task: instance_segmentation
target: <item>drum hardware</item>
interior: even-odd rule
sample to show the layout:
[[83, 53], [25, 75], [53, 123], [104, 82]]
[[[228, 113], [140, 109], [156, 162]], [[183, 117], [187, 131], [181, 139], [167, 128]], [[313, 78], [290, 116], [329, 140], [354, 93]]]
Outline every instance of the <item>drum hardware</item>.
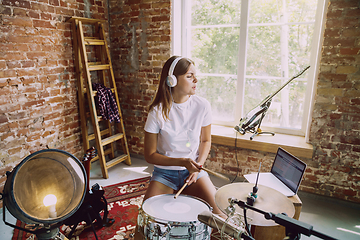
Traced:
[[158, 235], [158, 236], [162, 237], [166, 237], [166, 235], [170, 232], [171, 228], [171, 225], [170, 224], [166, 224], [165, 227], [166, 231], [165, 229], [164, 233], [161, 233], [160, 225], [155, 226], [159, 229], [158, 232], [159, 230]]
[[218, 216], [208, 211], [201, 212], [198, 216], [199, 221], [200, 221], [213, 228], [216, 229], [220, 230], [221, 239], [223, 239], [224, 235], [224, 233], [229, 236], [235, 239], [255, 240], [250, 236], [248, 236], [241, 226], [237, 226], [229, 221], [230, 217], [225, 220]]
[[195, 240], [196, 238], [196, 226], [192, 223], [191, 222], [191, 226], [188, 230], [190, 238], [190, 239]]
[[[271, 188], [262, 185], [258, 185], [258, 191], [262, 194], [258, 194], [257, 199], [254, 203], [254, 207], [257, 207], [265, 211], [278, 212], [285, 212], [288, 216], [292, 217], [295, 213], [295, 208], [293, 204], [286, 196], [275, 190]], [[225, 185], [218, 189], [215, 195], [215, 201], [220, 210], [226, 214], [229, 205], [235, 207], [235, 211], [238, 213], [243, 213], [243, 209], [242, 209], [236, 204], [231, 205], [230, 199], [238, 200], [247, 201], [247, 197], [249, 192], [253, 189], [253, 183], [245, 183], [241, 182]], [[276, 226], [277, 224], [271, 221], [267, 221], [262, 215], [258, 213], [250, 210], [247, 214], [246, 219], [252, 219], [251, 225], [262, 226]]]
[[234, 216], [236, 210], [235, 208], [235, 204], [232, 200], [231, 198], [228, 200], [230, 204], [225, 210], [226, 215], [230, 217]]
[[154, 235], [154, 236], [158, 237], [162, 236], [160, 225], [157, 225], [153, 228], [155, 228]]
[[302, 234], [309, 236], [313, 235], [319, 238], [327, 240], [337, 240], [337, 239], [322, 233], [313, 229], [313, 226], [290, 217], [288, 217], [286, 213], [281, 213], [275, 214], [271, 212], [267, 212], [254, 207], [240, 200], [233, 200], [232, 201], [237, 204], [240, 208], [244, 209], [249, 209], [259, 213], [263, 215], [266, 220], [272, 220], [278, 224], [283, 225], [286, 229], [286, 234], [287, 236], [283, 239], [290, 240], [299, 240]]
[[293, 80], [297, 78], [301, 75], [308, 69], [311, 67], [309, 66], [308, 66], [300, 72], [289, 80], [278, 89], [274, 93], [269, 95], [264, 99], [254, 108], [246, 114], [246, 116], [240, 119], [240, 121], [239, 125], [235, 126], [234, 129], [243, 135], [247, 132], [253, 133], [253, 134], [250, 138], [250, 140], [254, 140], [253, 139], [256, 135], [263, 134], [270, 134], [274, 136], [275, 134], [276, 133], [268, 132], [262, 132], [260, 126], [265, 115], [271, 104], [272, 98]]
[[197, 218], [199, 213], [206, 210], [213, 211], [209, 204], [198, 198], [181, 194], [175, 201], [174, 194], [162, 194], [164, 195], [159, 195], [146, 199], [143, 203], [139, 211], [138, 218], [138, 229], [143, 235], [144, 239], [158, 240], [173, 239], [183, 240], [187, 239], [198, 240], [210, 240], [211, 228], [205, 224], [201, 223]]

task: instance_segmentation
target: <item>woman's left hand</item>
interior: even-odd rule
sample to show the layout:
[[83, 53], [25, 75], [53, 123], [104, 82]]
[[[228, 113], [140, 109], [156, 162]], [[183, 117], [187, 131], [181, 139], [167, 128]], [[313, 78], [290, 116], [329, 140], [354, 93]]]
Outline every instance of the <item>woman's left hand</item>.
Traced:
[[191, 185], [191, 184], [196, 182], [197, 180], [197, 179], [199, 172], [192, 172], [194, 173], [190, 173], [190, 174], [186, 180], [186, 182], [189, 184], [187, 185]]

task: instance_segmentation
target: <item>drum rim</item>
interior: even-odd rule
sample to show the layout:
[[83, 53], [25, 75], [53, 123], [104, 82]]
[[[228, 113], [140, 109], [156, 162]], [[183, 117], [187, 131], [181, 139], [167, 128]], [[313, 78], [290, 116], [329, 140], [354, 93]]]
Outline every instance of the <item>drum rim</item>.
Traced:
[[[165, 225], [171, 223], [192, 223], [199, 222], [199, 220], [193, 221], [187, 221], [183, 222], [175, 221], [171, 221], [164, 219], [160, 218], [156, 218], [152, 216], [143, 209], [144, 204], [150, 199], [153, 199], [158, 198], [162, 196], [175, 196], [175, 194], [161, 194], [159, 195], [153, 196], [149, 198], [144, 201], [143, 202], [141, 206], [140, 211], [144, 212], [147, 216], [149, 220], [150, 219], [154, 220], [154, 222], [160, 223]], [[209, 211], [213, 212], [211, 211], [213, 210], [212, 207], [207, 202], [200, 198], [195, 196], [184, 194], [180, 195], [179, 196], [192, 198], [200, 201], [206, 205], [209, 209]], [[159, 222], [158, 220], [165, 221], [163, 222]], [[177, 224], [180, 225], [182, 224]]]

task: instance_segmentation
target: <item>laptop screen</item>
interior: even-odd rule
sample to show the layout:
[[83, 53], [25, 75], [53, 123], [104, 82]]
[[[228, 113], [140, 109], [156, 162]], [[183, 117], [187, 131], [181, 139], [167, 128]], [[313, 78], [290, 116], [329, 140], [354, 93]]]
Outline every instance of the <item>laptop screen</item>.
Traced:
[[283, 148], [279, 148], [272, 166], [271, 171], [275, 176], [292, 190], [296, 194], [301, 182], [304, 173], [306, 168], [306, 164], [296, 157], [287, 152]]

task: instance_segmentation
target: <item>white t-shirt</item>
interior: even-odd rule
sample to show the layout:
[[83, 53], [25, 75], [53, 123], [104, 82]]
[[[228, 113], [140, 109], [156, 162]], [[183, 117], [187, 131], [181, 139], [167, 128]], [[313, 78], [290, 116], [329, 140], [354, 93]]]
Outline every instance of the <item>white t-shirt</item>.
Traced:
[[[201, 127], [210, 125], [212, 120], [211, 113], [211, 104], [205, 99], [196, 95], [192, 95], [186, 102], [179, 104], [173, 102], [172, 106], [169, 113], [169, 120], [165, 120], [162, 114], [161, 107], [154, 108], [150, 111], [144, 128], [146, 132], [158, 134], [157, 152], [163, 155], [174, 158], [189, 158], [196, 160], [198, 156], [198, 151], [200, 139]], [[177, 166], [160, 166], [156, 165], [157, 167], [165, 169], [178, 170], [186, 169], [185, 167]]]

